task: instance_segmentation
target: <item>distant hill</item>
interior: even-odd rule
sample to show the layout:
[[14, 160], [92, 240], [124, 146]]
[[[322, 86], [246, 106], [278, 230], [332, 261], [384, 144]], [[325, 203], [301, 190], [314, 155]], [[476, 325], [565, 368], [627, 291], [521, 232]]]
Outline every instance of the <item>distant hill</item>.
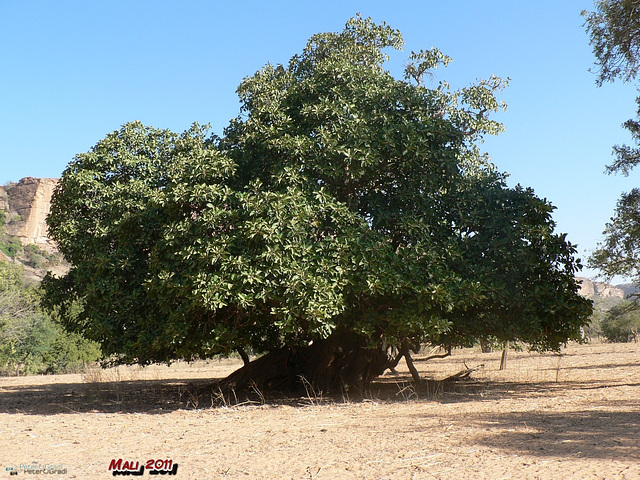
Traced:
[[628, 297], [629, 295], [640, 292], [640, 290], [636, 285], [629, 283], [613, 285], [602, 282], [596, 282], [584, 277], [576, 277], [576, 281], [581, 282], [580, 294], [587, 298], [595, 300], [618, 299], [622, 300]]
[[621, 300], [625, 298], [626, 294], [623, 288], [600, 282], [596, 282], [584, 277], [576, 277], [576, 281], [580, 284], [580, 294], [585, 297], [592, 300], [599, 299], [616, 299]]
[[630, 283], [626, 283], [624, 284], [620, 284], [616, 286], [618, 288], [623, 290], [625, 294], [625, 298], [632, 294], [636, 293], [640, 293], [640, 289], [634, 284]]
[[46, 220], [50, 210], [51, 200], [53, 192], [58, 183], [58, 179], [26, 177], [17, 183], [10, 183], [0, 188], [0, 217], [2, 221], [0, 225], [0, 261], [7, 261], [22, 264], [25, 268], [29, 277], [35, 280], [41, 279], [47, 271], [51, 270], [58, 275], [66, 273], [68, 266], [62, 261], [62, 257], [55, 244], [48, 236], [48, 231]]
[[593, 300], [594, 304], [594, 308], [596, 312], [605, 312], [618, 303], [624, 300], [629, 295], [639, 290], [632, 284], [625, 284], [613, 285], [602, 282], [596, 282], [584, 277], [576, 277], [576, 281], [580, 283], [580, 289], [579, 293], [586, 298]]

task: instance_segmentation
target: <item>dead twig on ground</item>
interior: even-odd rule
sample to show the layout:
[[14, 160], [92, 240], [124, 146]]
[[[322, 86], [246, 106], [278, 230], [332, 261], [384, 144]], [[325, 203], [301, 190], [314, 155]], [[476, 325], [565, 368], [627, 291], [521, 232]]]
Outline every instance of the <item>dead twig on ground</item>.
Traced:
[[312, 384], [303, 376], [300, 376], [300, 380], [306, 392], [307, 397], [306, 395], [305, 399], [308, 400], [311, 405], [316, 406], [324, 402], [324, 396], [322, 390], [316, 390]]
[[395, 382], [399, 390], [395, 395], [397, 396], [401, 396], [405, 401], [409, 401], [413, 398], [418, 399], [419, 397], [417, 393], [415, 384], [411, 383], [401, 383]]
[[259, 398], [262, 405], [266, 404], [266, 400], [265, 396], [258, 386], [254, 380], [250, 380], [250, 387], [253, 391]]
[[444, 379], [443, 382], [463, 380], [464, 379], [468, 379], [472, 373], [485, 367], [485, 364], [481, 364], [475, 367], [471, 368], [467, 367], [465, 363], [465, 369], [459, 372]]

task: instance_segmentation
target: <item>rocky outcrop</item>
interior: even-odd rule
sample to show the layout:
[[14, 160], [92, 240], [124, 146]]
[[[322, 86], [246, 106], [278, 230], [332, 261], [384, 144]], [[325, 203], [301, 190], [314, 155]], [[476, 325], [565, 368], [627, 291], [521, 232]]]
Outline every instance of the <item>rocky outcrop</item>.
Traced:
[[0, 186], [0, 212], [3, 211], [8, 211], [9, 209], [9, 204], [8, 195], [6, 191], [3, 187]]
[[589, 299], [601, 299], [612, 300], [617, 299], [621, 300], [625, 298], [625, 291], [621, 288], [601, 282], [595, 282], [583, 277], [576, 277], [576, 281], [580, 284], [580, 289], [579, 293], [583, 296]]
[[55, 188], [58, 183], [58, 179], [27, 177], [14, 184], [4, 188], [0, 195], [0, 209], [8, 210], [8, 215], [6, 221], [6, 230], [8, 234], [19, 238], [23, 245], [34, 244], [44, 250], [51, 252], [57, 251], [55, 245], [48, 237], [46, 218], [49, 213], [52, 195]]

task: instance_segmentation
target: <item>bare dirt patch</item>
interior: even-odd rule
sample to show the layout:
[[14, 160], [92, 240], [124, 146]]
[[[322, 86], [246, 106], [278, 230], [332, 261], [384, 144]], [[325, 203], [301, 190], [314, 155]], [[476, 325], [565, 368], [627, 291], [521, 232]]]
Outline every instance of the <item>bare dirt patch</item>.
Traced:
[[[94, 479], [113, 478], [108, 469], [111, 460], [121, 458], [143, 463], [150, 459], [170, 459], [179, 464], [177, 475], [163, 478], [196, 479], [546, 479], [640, 479], [640, 344], [597, 344], [583, 346], [572, 345], [559, 355], [510, 352], [507, 371], [498, 371], [500, 353], [484, 354], [474, 350], [457, 350], [449, 358], [415, 363], [422, 375], [433, 380], [417, 390], [411, 385], [408, 371], [400, 369], [399, 375], [385, 376], [367, 392], [351, 392], [332, 397], [310, 391], [301, 398], [285, 398], [256, 392], [248, 404], [210, 408], [222, 400], [211, 387], [211, 379], [223, 377], [241, 364], [231, 361], [102, 370], [93, 369], [82, 375], [0, 378], [0, 478]], [[63, 465], [65, 474], [20, 474], [12, 477], [5, 468], [20, 469], [20, 465]], [[465, 368], [485, 364], [468, 381], [443, 384], [437, 381]]]

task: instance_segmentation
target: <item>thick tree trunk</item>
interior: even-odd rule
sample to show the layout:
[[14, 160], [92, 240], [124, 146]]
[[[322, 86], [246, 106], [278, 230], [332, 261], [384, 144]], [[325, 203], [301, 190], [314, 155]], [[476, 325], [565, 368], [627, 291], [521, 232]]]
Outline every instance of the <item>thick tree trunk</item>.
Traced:
[[244, 391], [251, 387], [270, 390], [304, 391], [302, 382], [308, 382], [314, 389], [324, 392], [338, 391], [342, 388], [346, 389], [355, 388], [362, 389], [393, 363], [382, 349], [369, 347], [365, 339], [354, 334], [334, 334], [324, 340], [316, 341], [312, 345], [298, 348], [287, 348], [273, 351], [251, 362], [234, 372], [221, 382], [221, 387], [238, 392]]

